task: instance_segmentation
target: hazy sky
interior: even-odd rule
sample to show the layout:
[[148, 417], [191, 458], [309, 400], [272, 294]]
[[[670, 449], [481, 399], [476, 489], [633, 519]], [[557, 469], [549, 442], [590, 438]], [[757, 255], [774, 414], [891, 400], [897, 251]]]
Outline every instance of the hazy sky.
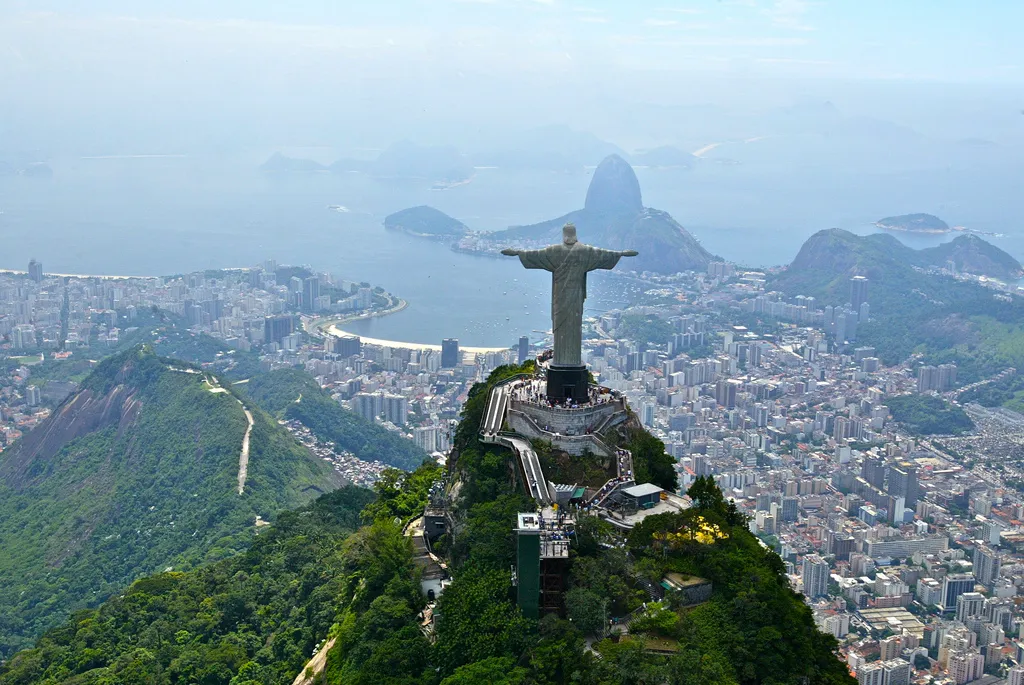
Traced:
[[576, 118], [558, 112], [607, 100], [643, 99], [660, 104], [749, 103], [786, 104], [802, 94], [830, 96], [828, 83], [880, 82], [894, 93], [911, 84], [961, 84], [1013, 91], [1024, 82], [1023, 3], [1015, 0], [975, 3], [934, 0], [776, 1], [458, 0], [345, 1], [185, 0], [159, 3], [136, 0], [6, 0], [0, 3], [0, 85], [6, 97], [0, 120], [8, 135], [33, 143], [74, 138], [84, 128], [99, 146], [154, 131], [184, 140], [191, 128], [196, 140], [226, 139], [213, 122], [231, 125], [231, 135], [275, 142], [275, 130], [296, 143], [302, 130], [312, 144], [333, 133], [333, 124], [396, 139], [405, 125], [426, 127], [473, 117], [535, 123]]

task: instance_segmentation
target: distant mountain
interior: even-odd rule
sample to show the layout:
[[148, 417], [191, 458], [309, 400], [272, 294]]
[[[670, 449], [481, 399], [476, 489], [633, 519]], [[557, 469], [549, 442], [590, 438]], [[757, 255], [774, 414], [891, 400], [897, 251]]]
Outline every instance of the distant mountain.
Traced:
[[779, 289], [787, 292], [804, 289], [802, 294], [819, 295], [824, 291], [834, 291], [841, 296], [848, 279], [855, 275], [863, 275], [878, 283], [921, 286], [924, 275], [917, 272], [913, 268], [945, 267], [952, 260], [960, 271], [1002, 279], [1017, 278], [1022, 270], [1020, 263], [1010, 255], [975, 235], [967, 234], [937, 247], [915, 250], [905, 245], [893, 235], [881, 233], [861, 237], [841, 229], [827, 229], [814, 234], [804, 243], [796, 257], [776, 283]]
[[456, 182], [463, 181], [471, 177], [473, 172], [472, 167], [466, 158], [454, 146], [439, 146], [419, 145], [410, 141], [405, 140], [394, 143], [387, 148], [372, 162], [343, 158], [332, 164], [330, 168], [335, 172], [365, 171], [375, 176], [386, 178], [409, 178], [422, 179], [433, 182]]
[[1021, 264], [1009, 254], [974, 234], [968, 233], [956, 237], [953, 241], [919, 251], [920, 258], [929, 265], [938, 266], [945, 266], [947, 262], [952, 261], [958, 271], [990, 277], [1005, 281], [1016, 280], [1024, 274]]
[[469, 228], [464, 224], [456, 219], [432, 207], [424, 205], [405, 209], [387, 216], [384, 220], [384, 228], [391, 230], [400, 230], [415, 236], [434, 238], [458, 238], [470, 232]]
[[690, 153], [671, 146], [664, 146], [631, 155], [630, 159], [633, 165], [657, 168], [691, 168], [697, 159]]
[[[274, 420], [249, 401], [243, 406], [228, 384], [188, 363], [160, 357], [143, 346], [104, 359], [55, 413], [0, 455], [0, 604], [0, 656], [5, 656], [78, 608], [95, 605], [141, 575], [227, 556], [246, 545], [255, 532], [256, 518], [272, 519], [278, 511], [303, 503], [342, 484], [340, 478], [327, 463], [313, 456]], [[245, 409], [252, 417], [244, 491], [239, 495], [240, 454], [250, 425]]]
[[639, 183], [631, 166], [620, 155], [610, 155], [604, 159], [594, 172], [587, 194], [584, 208], [555, 219], [527, 226], [517, 226], [489, 235], [492, 240], [530, 240], [557, 241], [561, 239], [561, 228], [567, 222], [573, 222], [577, 227], [581, 241], [610, 249], [636, 249], [640, 255], [629, 262], [631, 268], [661, 273], [674, 273], [685, 270], [703, 270], [715, 257], [666, 212], [643, 207]]
[[261, 165], [260, 170], [266, 173], [305, 173], [323, 171], [327, 168], [323, 165], [315, 161], [306, 159], [288, 157], [276, 151], [268, 160]]
[[878, 220], [875, 225], [880, 228], [888, 230], [903, 231], [921, 233], [945, 233], [951, 230], [946, 222], [933, 215], [922, 213], [911, 214], [889, 217]]
[[472, 163], [477, 166], [495, 166], [505, 169], [521, 169], [566, 172], [580, 172], [595, 160], [611, 155], [627, 155], [621, 148], [590, 133], [573, 129], [565, 125], [550, 125], [508, 135], [504, 144], [499, 147], [472, 155]]

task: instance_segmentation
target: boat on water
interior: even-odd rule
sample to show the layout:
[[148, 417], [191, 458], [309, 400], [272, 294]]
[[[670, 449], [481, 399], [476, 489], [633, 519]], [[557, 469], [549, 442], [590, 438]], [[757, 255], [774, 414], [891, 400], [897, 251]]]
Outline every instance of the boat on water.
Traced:
[[348, 208], [342, 205], [328, 205], [328, 210], [335, 211], [341, 213], [349, 213], [350, 211]]

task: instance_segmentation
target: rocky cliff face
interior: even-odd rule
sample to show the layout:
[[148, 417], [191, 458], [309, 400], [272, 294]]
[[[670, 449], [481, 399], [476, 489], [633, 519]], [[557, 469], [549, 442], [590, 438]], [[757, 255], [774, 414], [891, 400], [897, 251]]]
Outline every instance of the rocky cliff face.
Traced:
[[640, 254], [622, 267], [630, 269], [663, 273], [674, 273], [685, 270], [704, 270], [715, 257], [666, 212], [643, 207], [639, 182], [631, 166], [619, 155], [610, 155], [596, 168], [587, 193], [584, 208], [539, 224], [512, 227], [496, 234], [495, 238], [513, 241], [518, 239], [560, 241], [561, 227], [569, 221], [577, 226], [580, 240], [586, 243], [611, 249], [636, 249]]
[[614, 154], [606, 157], [595, 170], [587, 192], [584, 208], [590, 212], [617, 214], [640, 212], [643, 208], [639, 182], [631, 166], [619, 155]]

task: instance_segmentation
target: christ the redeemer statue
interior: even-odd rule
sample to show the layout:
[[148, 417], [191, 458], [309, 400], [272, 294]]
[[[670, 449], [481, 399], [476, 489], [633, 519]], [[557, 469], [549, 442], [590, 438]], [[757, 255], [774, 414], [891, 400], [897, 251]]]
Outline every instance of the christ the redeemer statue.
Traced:
[[505, 249], [501, 253], [508, 256], [518, 256], [523, 266], [528, 269], [542, 269], [552, 272], [552, 299], [551, 314], [553, 327], [554, 351], [548, 374], [548, 396], [553, 400], [571, 399], [586, 403], [588, 379], [586, 368], [581, 362], [582, 322], [587, 273], [596, 269], [613, 269], [622, 256], [637, 256], [636, 250], [613, 251], [578, 243], [574, 224], [566, 224], [563, 228], [563, 242], [538, 250], [525, 250]]

